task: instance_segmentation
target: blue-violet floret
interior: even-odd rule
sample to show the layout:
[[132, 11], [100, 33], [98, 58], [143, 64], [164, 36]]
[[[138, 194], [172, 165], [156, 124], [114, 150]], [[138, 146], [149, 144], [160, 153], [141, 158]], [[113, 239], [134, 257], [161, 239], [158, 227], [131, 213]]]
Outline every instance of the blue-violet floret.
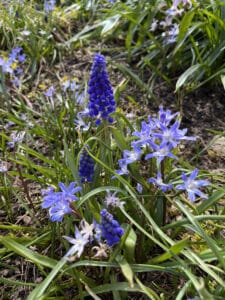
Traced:
[[76, 182], [72, 182], [68, 187], [63, 184], [64, 183], [59, 183], [59, 188], [60, 186], [61, 191], [57, 192], [52, 187], [46, 190], [42, 190], [43, 200], [42, 204], [42, 208], [48, 208], [49, 210], [50, 220], [53, 222], [57, 221], [61, 222], [63, 219], [64, 215], [69, 214], [71, 214], [73, 210], [71, 206], [71, 202], [78, 200], [78, 197], [74, 194], [82, 190], [82, 188], [78, 186], [76, 187], [77, 183]]
[[202, 198], [206, 199], [208, 198], [206, 194], [205, 194], [199, 190], [200, 187], [204, 187], [210, 184], [211, 183], [207, 180], [195, 180], [198, 174], [198, 169], [196, 169], [190, 174], [189, 178], [185, 173], [182, 173], [182, 179], [184, 183], [185, 184], [178, 184], [176, 187], [177, 189], [184, 190], [188, 193], [188, 197], [191, 202], [194, 202], [196, 199], [196, 195]]

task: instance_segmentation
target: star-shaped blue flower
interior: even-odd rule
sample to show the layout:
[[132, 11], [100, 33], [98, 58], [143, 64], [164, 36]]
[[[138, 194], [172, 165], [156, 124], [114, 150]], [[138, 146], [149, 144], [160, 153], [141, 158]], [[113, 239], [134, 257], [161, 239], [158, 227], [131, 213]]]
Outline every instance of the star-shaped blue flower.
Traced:
[[188, 194], [188, 197], [192, 203], [193, 202], [196, 200], [196, 195], [202, 198], [206, 199], [209, 197], [198, 189], [201, 187], [203, 187], [208, 185], [211, 183], [207, 180], [195, 180], [198, 174], [198, 169], [196, 168], [190, 175], [188, 178], [185, 173], [182, 173], [182, 179], [184, 183], [185, 184], [180, 184], [176, 186], [177, 189], [186, 190]]

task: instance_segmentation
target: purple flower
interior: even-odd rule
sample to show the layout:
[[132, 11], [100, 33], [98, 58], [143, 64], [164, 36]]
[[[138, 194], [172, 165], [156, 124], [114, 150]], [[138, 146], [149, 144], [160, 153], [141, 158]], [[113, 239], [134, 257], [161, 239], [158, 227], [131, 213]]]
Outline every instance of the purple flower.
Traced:
[[44, 197], [43, 196], [42, 208], [49, 208], [53, 206], [59, 201], [60, 201], [60, 197], [61, 198], [58, 193], [56, 193], [54, 188], [52, 187], [47, 188], [49, 189], [43, 190], [41, 192]]
[[9, 73], [11, 76], [11, 81], [14, 85], [18, 87], [21, 84], [19, 79], [18, 76], [22, 74], [22, 69], [19, 67], [18, 66], [15, 70], [12, 64], [16, 63], [16, 66], [18, 62], [22, 63], [25, 59], [25, 54], [21, 54], [22, 49], [21, 47], [17, 47], [12, 49], [10, 55], [9, 53], [8, 59], [7, 59], [0, 57], [0, 66], [2, 67], [2, 71], [5, 73]]
[[129, 173], [128, 169], [127, 168], [127, 164], [125, 159], [119, 159], [118, 161], [120, 168], [120, 170], [115, 170], [115, 172], [119, 175], [128, 175]]
[[123, 157], [124, 161], [127, 165], [132, 163], [140, 159], [141, 153], [141, 151], [136, 149], [136, 151], [132, 151], [124, 150], [123, 155]]
[[60, 201], [58, 202], [53, 206], [49, 209], [49, 213], [51, 221], [53, 222], [58, 221], [58, 222], [62, 222], [63, 218], [65, 214], [71, 214], [72, 212], [72, 210], [70, 206], [70, 203], [67, 201], [60, 199]]
[[77, 119], [74, 119], [74, 123], [76, 124], [76, 129], [79, 130], [88, 131], [90, 127], [90, 121], [87, 125], [83, 119], [83, 117], [87, 116], [89, 112], [88, 109], [85, 110], [77, 113]]
[[119, 207], [124, 205], [125, 203], [126, 202], [121, 202], [119, 197], [116, 197], [116, 193], [118, 192], [114, 192], [112, 195], [111, 193], [108, 189], [106, 192], [107, 192], [107, 197], [106, 195], [105, 201], [104, 201], [107, 207], [111, 206], [115, 207]]
[[45, 0], [44, 3], [44, 8], [45, 12], [48, 12], [46, 13], [53, 11], [54, 11], [55, 7], [55, 5], [56, 1], [54, 0]]
[[18, 55], [18, 61], [22, 63], [23, 62], [25, 61], [26, 55], [25, 54], [22, 54]]
[[89, 116], [96, 118], [96, 125], [99, 125], [101, 123], [101, 119], [106, 119], [110, 122], [114, 121], [109, 115], [116, 110], [115, 109], [116, 103], [114, 99], [112, 87], [111, 87], [106, 68], [106, 64], [105, 57], [100, 54], [96, 54], [94, 58], [94, 63], [91, 72], [90, 79], [88, 85], [89, 103], [88, 107], [89, 111]]
[[69, 202], [78, 200], [78, 197], [75, 195], [74, 194], [82, 190], [82, 188], [78, 186], [79, 187], [75, 187], [77, 184], [77, 182], [73, 182], [67, 187], [62, 183], [61, 182], [57, 185], [60, 187], [61, 191], [59, 194], [64, 200], [69, 201]]
[[10, 139], [11, 137], [12, 141], [7, 142], [7, 145], [10, 149], [14, 149], [16, 144], [23, 141], [23, 140], [25, 133], [26, 132], [13, 132], [10, 136]]
[[76, 91], [78, 92], [74, 92], [74, 98], [77, 104], [79, 105], [83, 105], [85, 101], [85, 93], [84, 91], [80, 92]]
[[46, 91], [42, 93], [47, 97], [53, 97], [54, 92], [55, 90], [53, 86], [52, 86]]
[[179, 32], [179, 24], [175, 23], [170, 29], [171, 30], [167, 31], [166, 45], [167, 44], [175, 43], [177, 39]]
[[101, 241], [101, 228], [100, 224], [97, 223], [96, 220], [93, 220], [94, 230], [95, 232], [94, 237], [97, 241], [99, 244]]
[[79, 161], [79, 165], [78, 176], [82, 177], [81, 178], [81, 183], [90, 182], [92, 182], [94, 173], [95, 172], [94, 169], [95, 163], [92, 157], [88, 154], [86, 150], [84, 149], [81, 154], [80, 157]]
[[5, 59], [1, 57], [0, 58], [0, 66], [2, 67], [2, 71], [5, 73], [9, 73], [11, 74], [13, 73], [13, 69], [11, 68], [12, 62], [9, 62], [11, 61]]
[[159, 145], [156, 144], [152, 142], [150, 142], [151, 147], [152, 147], [154, 152], [150, 153], [145, 156], [145, 160], [149, 159], [150, 158], [156, 157], [157, 159], [157, 163], [160, 164], [162, 160], [166, 157], [168, 157], [176, 159], [178, 158], [171, 152], [172, 146], [167, 144], [166, 142], [163, 142]]
[[12, 49], [10, 54], [9, 55], [9, 61], [12, 63], [16, 60], [17, 56], [18, 54], [19, 56], [19, 54], [22, 50], [22, 48], [21, 47], [17, 47]]
[[158, 27], [158, 23], [159, 21], [157, 19], [153, 18], [150, 30], [152, 32], [156, 31]]
[[152, 134], [156, 128], [156, 124], [155, 121], [148, 116], [148, 123], [144, 122], [141, 123], [141, 130], [139, 131], [135, 131], [134, 130], [133, 135], [139, 138], [137, 141], [133, 141], [131, 144], [134, 149], [139, 149], [142, 147], [143, 147], [147, 146], [150, 140], [154, 140]]
[[141, 193], [142, 195], [143, 187], [140, 183], [137, 183], [136, 189], [140, 195]]
[[44, 195], [43, 199], [42, 208], [49, 208], [49, 212], [50, 218], [52, 222], [57, 221], [61, 222], [62, 221], [65, 214], [70, 214], [72, 213], [71, 202], [78, 200], [78, 197], [74, 194], [78, 192], [83, 188], [74, 186], [78, 183], [74, 182], [70, 183], [68, 187], [64, 184], [60, 182], [59, 185], [61, 191], [57, 192], [55, 192], [54, 188], [50, 188], [46, 190], [43, 190], [42, 193]]
[[172, 184], [167, 184], [162, 182], [162, 174], [158, 172], [157, 177], [158, 178], [152, 178], [148, 179], [148, 181], [146, 182], [153, 183], [155, 185], [157, 185], [164, 193], [167, 189], [171, 189], [172, 188]]
[[183, 6], [189, 8], [189, 10], [192, 6], [192, 2], [189, 0], [183, 0], [182, 3], [183, 1]]
[[69, 87], [70, 89], [70, 80], [67, 80], [62, 83], [64, 93], [65, 92], [66, 92]]
[[18, 67], [15, 71], [16, 76], [17, 75], [21, 75], [23, 71], [22, 68]]
[[8, 171], [7, 163], [3, 161], [0, 161], [0, 173], [4, 173]]
[[[118, 162], [120, 169], [114, 171], [119, 175], [128, 175], [129, 173], [128, 168], [127, 170], [127, 165], [132, 163], [140, 159], [141, 153], [140, 149], [137, 148], [133, 151], [124, 150], [123, 155], [123, 159], [119, 159]], [[111, 177], [114, 178], [115, 178], [115, 176]]]
[[12, 126], [16, 124], [12, 121], [9, 121], [9, 123], [8, 121], [4, 127], [6, 129], [8, 129]]
[[173, 0], [173, 3], [170, 9], [166, 10], [166, 14], [172, 16], [181, 16], [184, 11], [184, 9], [178, 9], [178, 5], [180, 4], [181, 0]]
[[169, 16], [166, 16], [165, 20], [160, 22], [160, 24], [163, 28], [164, 29], [165, 29], [171, 26], [172, 24], [172, 20], [173, 18], [172, 17], [168, 15]]
[[63, 84], [63, 89], [65, 93], [69, 88], [69, 91], [74, 91], [79, 89], [79, 86], [78, 86], [76, 81], [75, 80], [71, 80], [70, 79], [66, 80]]
[[113, 215], [106, 211], [108, 210], [104, 209], [99, 213], [101, 214], [101, 218], [100, 225], [102, 233], [102, 237], [106, 240], [108, 245], [111, 246], [112, 246], [120, 241], [121, 236], [123, 235], [124, 231], [120, 226], [118, 222], [113, 217]]
[[159, 110], [158, 119], [154, 119], [158, 122], [158, 120], [163, 124], [163, 125], [168, 126], [173, 119], [178, 116], [179, 116], [179, 112], [172, 114], [170, 109], [165, 110], [164, 111], [163, 106], [159, 106]]
[[198, 189], [200, 188], [208, 185], [211, 183], [207, 180], [195, 180], [198, 174], [198, 169], [196, 168], [190, 175], [188, 178], [185, 173], [182, 173], [182, 179], [184, 183], [185, 184], [180, 184], [176, 186], [177, 189], [186, 190], [188, 194], [188, 197], [192, 203], [193, 202], [196, 200], [196, 195], [202, 198], [208, 199], [207, 198], [209, 197]]
[[70, 84], [70, 87], [71, 91], [76, 91], [74, 90], [78, 89], [78, 87], [76, 81], [72, 81]]
[[185, 9], [179, 9], [171, 7], [170, 9], [166, 10], [166, 14], [169, 16], [173, 17], [180, 16], [183, 14], [184, 10]]
[[68, 236], [63, 236], [69, 243], [73, 244], [73, 245], [66, 254], [66, 257], [73, 255], [76, 253], [76, 256], [79, 258], [83, 252], [84, 250], [85, 245], [89, 242], [89, 239], [87, 235], [81, 233], [81, 232], [75, 225], [75, 238], [67, 237]]
[[14, 77], [11, 81], [12, 85], [13, 84], [17, 87], [19, 87], [21, 83], [18, 77], [14, 76]]
[[160, 131], [161, 132], [158, 132], [154, 133], [154, 137], [158, 138], [163, 142], [170, 144], [172, 147], [176, 147], [182, 139], [183, 140], [191, 140], [195, 141], [197, 139], [194, 137], [189, 137], [185, 136], [187, 129], [183, 129], [181, 130], [179, 129], [180, 123], [181, 122], [177, 121], [170, 127], [168, 127], [163, 124], [164, 123], [159, 123]]

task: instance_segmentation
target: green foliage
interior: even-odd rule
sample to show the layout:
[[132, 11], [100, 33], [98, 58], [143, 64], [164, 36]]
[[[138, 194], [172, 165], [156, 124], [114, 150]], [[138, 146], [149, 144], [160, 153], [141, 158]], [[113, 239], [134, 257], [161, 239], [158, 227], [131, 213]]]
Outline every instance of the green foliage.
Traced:
[[[105, 298], [125, 299], [143, 296], [154, 300], [173, 299], [180, 300], [192, 297], [196, 299], [225, 299], [224, 274], [225, 270], [224, 229], [225, 214], [224, 203], [224, 175], [218, 176], [205, 171], [198, 174], [198, 179], [209, 178], [212, 184], [203, 190], [210, 196], [195, 203], [189, 201], [186, 193], [174, 187], [166, 193], [146, 180], [150, 177], [155, 177], [159, 167], [155, 158], [144, 160], [145, 156], [150, 150], [146, 147], [140, 160], [129, 165], [129, 175], [119, 175], [116, 171], [124, 150], [129, 150], [136, 139], [133, 134], [146, 120], [145, 116], [137, 117], [131, 121], [119, 106], [113, 115], [114, 123], [104, 122], [97, 128], [92, 120], [86, 131], [73, 122], [87, 105], [87, 77], [83, 76], [77, 84], [76, 93], [63, 90], [64, 74], [55, 63], [63, 59], [63, 55], [75, 49], [84, 51], [85, 46], [95, 39], [95, 47], [98, 41], [120, 45], [112, 49], [104, 46], [102, 50], [108, 52], [112, 51], [111, 66], [121, 71], [137, 85], [140, 91], [153, 98], [152, 88], [157, 77], [176, 87], [176, 91], [196, 89], [207, 82], [220, 78], [224, 81], [224, 1], [192, 1], [192, 6], [182, 16], [175, 19], [179, 24], [179, 32], [175, 44], [165, 44], [167, 36], [160, 26], [156, 31], [150, 30], [155, 18], [162, 22], [165, 18], [165, 10], [171, 6], [171, 1], [117, 1], [113, 4], [106, 1], [86, 1], [58, 1], [57, 8], [46, 17], [45, 11], [35, 9], [36, 1], [25, 1], [24, 5], [12, 1], [10, 13], [7, 5], [0, 4], [1, 19], [0, 36], [1, 54], [8, 54], [13, 47], [21, 46], [28, 57], [22, 84], [19, 88], [12, 88], [8, 79], [1, 75], [0, 138], [0, 167], [5, 166], [7, 170], [0, 170], [0, 245], [1, 268], [17, 274], [20, 266], [27, 268], [29, 274], [37, 274], [35, 280], [7, 276], [7, 272], [1, 272], [0, 282], [3, 286], [4, 298], [10, 297], [18, 286], [24, 289], [27, 299], [84, 299], [90, 296], [95, 299]], [[105, 207], [106, 194], [110, 191], [125, 203], [111, 209], [124, 231], [119, 244], [106, 248], [96, 242], [96, 238], [86, 247], [80, 257], [73, 255], [68, 258], [66, 254], [70, 246], [61, 236], [74, 236], [74, 226], [79, 226], [80, 219], [92, 224], [93, 219], [99, 224], [101, 210]], [[73, 214], [67, 215], [62, 223], [50, 221], [48, 213], [41, 208], [43, 197], [41, 190], [51, 186], [58, 190], [59, 181], [68, 184], [74, 181], [83, 186], [78, 201], [73, 202]], [[175, 164], [171, 158], [166, 158], [161, 166], [162, 180], [175, 186], [181, 183], [181, 171], [190, 174], [194, 168], [181, 157]], [[82, 183], [78, 171], [81, 154], [84, 148], [95, 163], [95, 173], [92, 182]], [[120, 104], [120, 93], [126, 93], [128, 81], [117, 87], [115, 97]], [[20, 133], [23, 138], [10, 149], [8, 142], [13, 142], [12, 133]], [[55, 88], [53, 96], [43, 96], [51, 84]], [[140, 74], [151, 69], [151, 76], [147, 81]], [[138, 192], [136, 184], [141, 184], [144, 191]], [[114, 62], [114, 58], [124, 59], [125, 63]], [[134, 109], [138, 104], [129, 96]], [[83, 90], [84, 103], [78, 101]], [[79, 22], [76, 33], [73, 22]], [[179, 157], [179, 149], [175, 148], [174, 153]], [[106, 255], [97, 256], [98, 251]], [[88, 63], [86, 72], [91, 70]], [[53, 72], [48, 68], [54, 65]], [[18, 17], [13, 17], [17, 11]]]
[[[167, 14], [166, 12], [172, 5], [172, 1], [143, 1], [117, 1], [109, 8], [99, 5], [98, 13], [94, 24], [89, 24], [85, 26], [83, 30], [76, 34], [69, 40], [69, 44], [79, 40], [96, 38], [96, 35], [107, 42], [119, 41], [124, 44], [123, 51], [115, 55], [116, 58], [125, 58], [130, 63], [129, 68], [122, 64], [116, 66], [121, 70], [139, 85], [147, 85], [149, 89], [157, 76], [164, 80], [170, 85], [176, 85], [176, 91], [183, 89], [188, 92], [197, 88], [209, 82], [218, 82], [224, 73], [224, 34], [225, 30], [224, 21], [224, 1], [191, 1], [192, 5], [185, 6], [179, 5], [178, 9], [184, 9], [184, 12], [176, 15], [172, 17], [172, 24], [179, 24], [179, 31], [174, 43], [170, 43], [167, 41], [170, 34], [170, 24], [164, 28], [161, 22], [165, 22]], [[148, 71], [150, 68], [151, 76], [147, 83], [141, 79], [141, 72]], [[134, 72], [134, 68], [141, 70], [136, 76]], [[157, 21], [157, 26], [152, 25]]]

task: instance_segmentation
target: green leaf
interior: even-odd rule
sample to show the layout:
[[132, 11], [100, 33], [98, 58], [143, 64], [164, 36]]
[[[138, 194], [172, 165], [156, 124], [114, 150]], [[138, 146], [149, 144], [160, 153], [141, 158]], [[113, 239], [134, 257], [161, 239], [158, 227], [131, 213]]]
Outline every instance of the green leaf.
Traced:
[[123, 137], [118, 129], [113, 128], [112, 131], [112, 133], [118, 147], [122, 150], [124, 150], [128, 148], [125, 140], [124, 137]]
[[117, 26], [119, 22], [120, 16], [121, 15], [117, 14], [113, 16], [109, 18], [108, 18], [102, 23], [103, 27], [103, 30], [102, 28], [101, 34], [102, 36], [105, 35], [115, 27]]
[[8, 248], [17, 254], [31, 261], [37, 265], [40, 266], [42, 266], [50, 268], [54, 268], [57, 262], [57, 261], [53, 259], [37, 253], [33, 251], [18, 243], [11, 238], [7, 237], [0, 237], [0, 242], [5, 245], [6, 248]]
[[224, 186], [220, 188], [222, 189], [220, 190], [219, 190], [213, 193], [208, 199], [204, 200], [204, 202], [202, 202], [202, 204], [197, 207], [197, 209], [199, 213], [200, 214], [207, 210], [207, 209], [213, 205], [219, 200], [224, 197], [225, 193], [225, 186]]
[[133, 228], [130, 228], [129, 233], [125, 241], [124, 246], [125, 256], [127, 260], [129, 263], [133, 263], [134, 262], [135, 254], [135, 249], [137, 238], [137, 236]]
[[224, 89], [225, 89], [225, 75], [221, 75], [221, 77], [220, 75], [221, 81], [223, 85]]
[[[175, 202], [176, 204], [180, 209], [187, 217], [192, 224], [193, 226], [193, 230], [201, 236], [206, 242], [209, 248], [214, 252], [217, 257], [219, 262], [220, 262], [224, 269], [225, 271], [225, 263], [224, 259], [221, 255], [219, 246], [216, 243], [212, 238], [207, 235], [198, 222], [191, 213], [180, 201], [176, 200]], [[204, 270], [205, 268], [205, 272], [209, 274], [220, 284], [224, 287], [225, 287], [225, 281], [224, 283], [220, 277], [218, 277], [202, 260], [202, 265]], [[200, 259], [199, 256], [198, 259]]]
[[179, 32], [177, 40], [177, 42], [181, 42], [180, 41], [185, 35], [190, 27], [190, 25], [195, 14], [195, 11], [193, 10], [190, 11], [185, 13], [183, 18], [180, 24], [179, 28]]
[[148, 90], [148, 86], [141, 80], [137, 74], [136, 74], [129, 68], [124, 65], [120, 64], [115, 64], [116, 67], [120, 70], [126, 74], [128, 74], [131, 78], [141, 89], [146, 91]]
[[100, 187], [92, 190], [86, 194], [82, 197], [80, 199], [77, 203], [77, 208], [78, 208], [86, 201], [90, 198], [97, 194], [102, 192], [106, 192], [108, 190], [120, 192], [124, 194], [125, 195], [127, 195], [127, 193], [123, 190], [114, 186], [103, 186], [105, 187]]
[[[110, 293], [108, 292], [118, 291], [135, 292], [143, 292], [137, 284], [134, 284], [134, 287], [130, 287], [129, 283], [125, 282], [116, 282], [118, 283], [109, 284], [105, 284], [92, 288], [92, 290], [95, 294]], [[86, 292], [84, 292], [83, 291], [82, 296], [85, 296], [83, 297], [90, 295]]]
[[32, 282], [23, 282], [19, 281], [6, 278], [2, 277], [0, 277], [0, 283], [3, 283], [7, 285], [14, 286], [27, 286], [34, 287], [38, 285]]
[[[169, 267], [155, 265], [145, 264], [130, 264], [131, 267], [134, 272], [142, 273], [143, 272], [153, 272], [157, 271], [162, 272], [167, 272], [175, 274], [178, 274], [177, 270], [176, 272], [177, 266], [173, 267], [169, 266]], [[73, 269], [79, 267], [86, 266], [90, 267], [94, 267], [109, 268], [107, 267], [114, 268], [118, 268], [118, 263], [105, 261], [100, 261], [82, 260], [84, 261], [80, 261], [70, 264], [66, 270], [65, 271]]]
[[150, 298], [148, 299], [155, 300], [160, 300], [160, 298], [153, 290], [141, 283], [141, 282], [136, 276], [135, 279], [143, 292], [145, 294]]
[[133, 279], [134, 275], [132, 270], [130, 266], [123, 256], [119, 255], [117, 255], [116, 260], [120, 266], [121, 268], [121, 270], [123, 274], [128, 281], [131, 288], [135, 287], [134, 286], [134, 282]]
[[196, 71], [200, 71], [202, 67], [202, 65], [200, 64], [196, 64], [192, 66], [187, 69], [178, 79], [176, 83], [176, 87], [175, 91], [177, 91], [187, 83], [190, 82], [190, 77], [194, 77], [194, 75]]
[[174, 245], [170, 248], [168, 249], [168, 253], [165, 253], [150, 260], [148, 263], [153, 264], [155, 264], [160, 263], [169, 259], [173, 257], [173, 255], [176, 255], [180, 253], [188, 244], [188, 240], [186, 239], [179, 241]]

